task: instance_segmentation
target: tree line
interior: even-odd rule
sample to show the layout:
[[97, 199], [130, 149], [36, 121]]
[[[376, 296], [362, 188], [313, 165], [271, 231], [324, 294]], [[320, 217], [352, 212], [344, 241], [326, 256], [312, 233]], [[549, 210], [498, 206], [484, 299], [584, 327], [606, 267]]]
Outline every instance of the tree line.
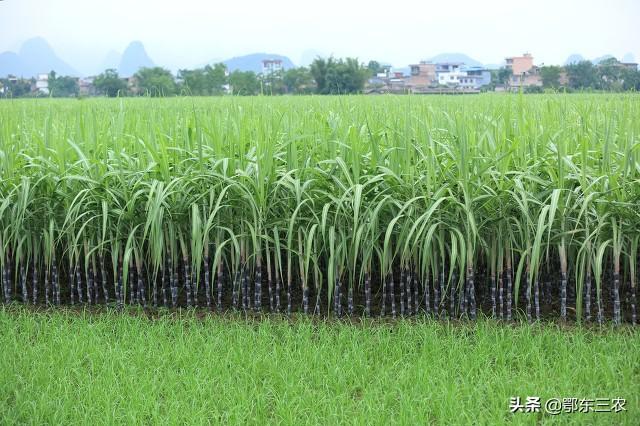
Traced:
[[[225, 64], [219, 63], [196, 69], [180, 69], [175, 77], [170, 70], [160, 67], [142, 68], [130, 78], [122, 78], [115, 69], [108, 69], [94, 78], [90, 94], [109, 97], [146, 95], [151, 96], [165, 96], [184, 95], [205, 96], [226, 94], [243, 95], [313, 94], [347, 94], [363, 92], [366, 80], [371, 76], [371, 70], [355, 58], [335, 59], [316, 58], [309, 67], [299, 67], [277, 71], [266, 74], [236, 70], [229, 73]], [[79, 79], [56, 75], [53, 71], [48, 75], [49, 95], [53, 97], [71, 97], [80, 95]], [[18, 97], [33, 96], [32, 88], [35, 83], [35, 79], [11, 81], [7, 79], [0, 79], [0, 83], [5, 89], [5, 96]]]
[[[626, 91], [640, 91], [640, 71], [626, 66], [614, 58], [609, 58], [596, 64], [586, 60], [562, 66], [543, 66], [539, 68], [540, 77], [542, 82], [542, 87], [531, 87], [528, 91], [534, 91], [547, 89], [556, 90], [580, 90], [611, 91], [615, 92]], [[492, 79], [494, 83], [507, 85], [512, 74], [510, 69], [504, 67], [492, 72]]]
[[[120, 96], [167, 96], [182, 95], [205, 96], [229, 94], [239, 95], [326, 94], [350, 94], [363, 92], [367, 79], [385, 70], [377, 61], [371, 61], [366, 65], [361, 63], [355, 58], [330, 58], [317, 58], [307, 67], [298, 67], [266, 74], [236, 70], [229, 73], [225, 64], [219, 63], [196, 69], [180, 69], [175, 77], [168, 69], [160, 67], [142, 68], [133, 77], [126, 79], [120, 77], [115, 69], [108, 69], [94, 78], [88, 95], [113, 97]], [[640, 71], [624, 66], [613, 57], [596, 64], [586, 61], [560, 66], [545, 66], [538, 68], [543, 87], [534, 86], [524, 89], [530, 92], [548, 90], [561, 90], [640, 91]], [[81, 95], [79, 80], [68, 76], [58, 76], [53, 70], [48, 77], [49, 97], [75, 97]], [[32, 90], [36, 79], [0, 79], [3, 97], [43, 96]], [[498, 84], [508, 85], [512, 72], [505, 67], [492, 71], [492, 84], [485, 88], [491, 90]]]

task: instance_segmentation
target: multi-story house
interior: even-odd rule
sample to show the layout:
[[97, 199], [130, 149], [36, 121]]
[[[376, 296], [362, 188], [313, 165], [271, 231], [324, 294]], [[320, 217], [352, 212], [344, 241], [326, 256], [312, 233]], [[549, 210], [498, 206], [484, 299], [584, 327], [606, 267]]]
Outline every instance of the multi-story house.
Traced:
[[542, 79], [539, 72], [539, 68], [533, 64], [533, 56], [529, 53], [525, 53], [521, 56], [507, 57], [505, 67], [511, 70], [512, 75], [509, 79], [508, 85], [511, 90], [518, 90], [521, 88], [533, 86], [542, 86]]
[[278, 59], [266, 59], [262, 61], [262, 73], [264, 76], [268, 76], [276, 74], [276, 75], [283, 71], [283, 67], [282, 60]]

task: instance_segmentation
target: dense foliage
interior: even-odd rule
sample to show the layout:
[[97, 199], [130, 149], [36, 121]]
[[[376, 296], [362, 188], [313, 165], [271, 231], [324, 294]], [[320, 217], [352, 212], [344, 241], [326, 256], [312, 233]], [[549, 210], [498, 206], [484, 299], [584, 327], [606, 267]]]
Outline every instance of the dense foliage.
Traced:
[[0, 102], [0, 255], [5, 299], [55, 303], [66, 301], [203, 305], [281, 309], [281, 292], [286, 291], [286, 310], [349, 312], [407, 314], [421, 312], [475, 317], [479, 308], [494, 316], [512, 318], [512, 303], [524, 308], [529, 320], [548, 312], [590, 318], [634, 321], [640, 227], [640, 106], [636, 95], [484, 95], [473, 97], [377, 97], [158, 99]]

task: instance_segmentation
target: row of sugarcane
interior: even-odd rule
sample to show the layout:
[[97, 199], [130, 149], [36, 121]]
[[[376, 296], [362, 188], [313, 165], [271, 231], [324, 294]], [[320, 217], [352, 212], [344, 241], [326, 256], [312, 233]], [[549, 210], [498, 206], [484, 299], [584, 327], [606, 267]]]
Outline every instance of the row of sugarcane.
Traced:
[[[481, 265], [483, 285], [476, 289], [476, 275], [474, 269], [467, 269], [463, 280], [458, 279], [456, 270], [447, 271], [442, 266], [422, 275], [413, 264], [394, 268], [382, 281], [368, 269], [364, 275], [363, 286], [348, 285], [345, 293], [344, 276], [338, 275], [333, 284], [315, 282], [313, 286], [298, 286], [306, 280], [300, 276], [298, 284], [289, 276], [283, 278], [277, 263], [277, 256], [267, 256], [266, 277], [262, 277], [264, 265], [250, 264], [244, 257], [235, 271], [225, 267], [225, 262], [219, 262], [212, 273], [212, 260], [206, 252], [200, 276], [193, 274], [189, 257], [177, 263], [169, 254], [159, 274], [152, 274], [140, 263], [130, 259], [128, 268], [124, 268], [122, 254], [118, 258], [114, 274], [109, 273], [107, 257], [89, 255], [85, 267], [71, 262], [59, 266], [55, 253], [46, 267], [34, 257], [14, 259], [9, 252], [2, 263], [2, 281], [3, 301], [8, 304], [14, 301], [26, 304], [59, 306], [63, 304], [77, 305], [114, 305], [121, 308], [128, 304], [151, 308], [205, 307], [210, 310], [222, 311], [228, 308], [235, 310], [292, 314], [297, 304], [301, 312], [319, 314], [324, 310], [338, 317], [360, 315], [368, 317], [375, 315], [374, 299], [379, 302], [378, 316], [404, 317], [421, 314], [437, 318], [466, 318], [475, 320], [481, 311], [493, 319], [513, 321], [518, 300], [526, 306], [519, 311], [529, 322], [542, 320], [545, 306], [552, 311], [554, 287], [559, 297], [560, 319], [567, 320], [571, 301], [583, 304], [584, 321], [592, 321], [592, 305], [595, 305], [595, 319], [599, 325], [605, 321], [605, 297], [595, 288], [590, 272], [585, 275], [582, 290], [570, 284], [566, 272], [542, 275], [543, 285], [537, 278], [532, 284], [525, 273], [525, 292], [515, 290], [511, 258], [504, 259], [505, 268], [497, 273], [494, 268], [489, 272], [485, 265]], [[609, 288], [613, 324], [622, 324], [622, 280], [618, 271], [612, 268]], [[636, 287], [630, 283], [625, 287], [628, 291], [628, 321], [637, 324]], [[315, 293], [314, 307], [310, 308], [310, 291]], [[302, 297], [299, 305], [294, 300], [301, 289]], [[261, 305], [268, 299], [268, 310]], [[322, 298], [323, 292], [330, 300]]]

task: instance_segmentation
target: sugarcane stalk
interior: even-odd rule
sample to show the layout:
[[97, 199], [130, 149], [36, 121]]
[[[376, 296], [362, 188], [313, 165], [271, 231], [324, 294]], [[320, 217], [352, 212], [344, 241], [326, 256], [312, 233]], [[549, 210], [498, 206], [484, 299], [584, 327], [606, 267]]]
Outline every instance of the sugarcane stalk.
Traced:
[[27, 281], [25, 267], [23, 262], [20, 262], [20, 278], [22, 293], [22, 300], [24, 304], [25, 304], [29, 303], [28, 302]]
[[391, 308], [392, 318], [396, 319], [396, 314], [395, 293], [395, 284], [393, 274], [393, 270], [391, 270], [390, 275], [390, 294]]
[[405, 276], [404, 269], [401, 265], [400, 278], [400, 284], [399, 282], [400, 288], [400, 314], [403, 318], [405, 315]]
[[183, 267], [185, 283], [186, 299], [187, 304], [187, 308], [192, 308], [192, 295], [191, 278], [191, 274], [188, 256], [183, 255]]
[[348, 314], [349, 316], [353, 316], [354, 311], [353, 294], [353, 284], [348, 286], [348, 298], [347, 296], [348, 302]]
[[382, 297], [381, 312], [381, 316], [384, 316], [386, 313], [386, 308], [387, 288], [387, 279], [386, 276], [383, 280], [383, 290]]
[[620, 281], [619, 264], [617, 261], [614, 267], [613, 282], [614, 304], [614, 325], [620, 325], [621, 321], [620, 297], [619, 293]]
[[591, 321], [591, 296], [592, 288], [591, 272], [589, 267], [586, 272], [585, 285], [586, 289], [585, 290], [585, 309], [586, 321]]
[[216, 284], [217, 288], [217, 292], [216, 309], [219, 311], [223, 310], [222, 309], [222, 302], [223, 280], [223, 263], [221, 258], [218, 263], [217, 276], [217, 282]]
[[[430, 283], [429, 274], [425, 279], [424, 293], [425, 309], [425, 313], [426, 315], [430, 315]], [[418, 311], [418, 306], [416, 306], [416, 314]], [[415, 282], [417, 280], [414, 275], [414, 280]], [[416, 296], [416, 303], [418, 299]], [[416, 282], [416, 288], [418, 287]]]
[[76, 289], [78, 297], [78, 303], [80, 304], [84, 303], [83, 300], [82, 280], [80, 267], [79, 267], [77, 263], [76, 264], [74, 268], [74, 269], [76, 277]]
[[496, 278], [495, 271], [492, 265], [492, 270], [490, 280], [490, 294], [492, 305], [492, 313], [491, 315], [495, 320], [497, 311], [496, 288]]
[[[415, 304], [414, 309], [414, 313], [417, 315], [419, 311], [419, 305], [420, 301], [419, 294], [419, 285], [418, 281], [417, 274], [414, 269], [414, 271], [412, 275], [414, 288], [414, 302]], [[429, 309], [428, 304], [429, 303], [428, 288], [426, 290], [427, 294], [425, 297], [425, 299], [427, 303], [427, 313]]]
[[[254, 289], [255, 296], [254, 307], [255, 311], [257, 312], [261, 311], [262, 287], [262, 270], [261, 257], [262, 256], [258, 255], [256, 261], [256, 265]], [[306, 310], [308, 310], [308, 290], [305, 285], [306, 299], [305, 300], [306, 306]]]
[[504, 318], [504, 283], [503, 281], [504, 271], [500, 271], [499, 270], [497, 280], [498, 278], [498, 318], [501, 320], [505, 319]]
[[32, 270], [33, 268], [32, 277], [32, 295], [33, 305], [37, 305], [38, 289], [38, 271], [37, 267], [36, 256], [34, 255], [33, 259], [33, 263]]
[[534, 301], [536, 320], [540, 321], [540, 313], [539, 292], [539, 282], [537, 276], [534, 282]]
[[367, 272], [365, 274], [365, 317], [369, 317], [371, 313], [371, 278], [369, 270], [367, 268]]
[[207, 308], [211, 309], [211, 299], [210, 276], [210, 271], [209, 262], [210, 262], [208, 245], [205, 246], [204, 267], [204, 280], [205, 284], [206, 304]]
[[470, 265], [467, 270], [467, 277], [468, 285], [467, 285], [469, 301], [469, 307], [471, 320], [476, 320], [476, 310], [475, 291], [474, 270], [472, 265]]

